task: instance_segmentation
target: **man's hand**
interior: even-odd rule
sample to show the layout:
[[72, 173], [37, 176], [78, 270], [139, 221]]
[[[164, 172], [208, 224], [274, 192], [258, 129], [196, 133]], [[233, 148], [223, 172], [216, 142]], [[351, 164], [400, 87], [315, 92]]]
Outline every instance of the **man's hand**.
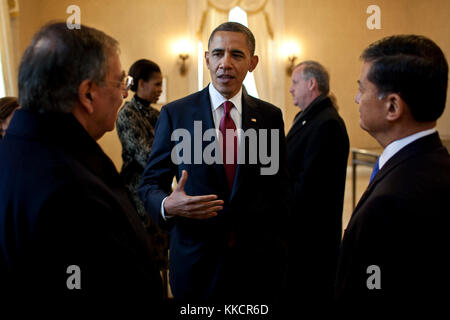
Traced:
[[187, 195], [183, 189], [188, 177], [187, 172], [183, 169], [182, 175], [175, 189], [165, 200], [164, 205], [165, 215], [168, 217], [176, 215], [195, 219], [204, 219], [216, 216], [218, 211], [222, 210], [223, 200], [217, 200], [217, 195], [191, 196]]

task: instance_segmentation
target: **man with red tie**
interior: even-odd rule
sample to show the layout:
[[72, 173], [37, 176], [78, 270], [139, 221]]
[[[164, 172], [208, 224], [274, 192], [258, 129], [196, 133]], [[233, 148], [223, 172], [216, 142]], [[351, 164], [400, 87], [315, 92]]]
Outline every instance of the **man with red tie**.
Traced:
[[[139, 191], [146, 208], [153, 218], [170, 231], [170, 283], [175, 299], [182, 302], [211, 303], [235, 302], [254, 303], [272, 303], [283, 293], [286, 268], [286, 247], [282, 236], [287, 218], [287, 200], [289, 196], [286, 167], [284, 127], [281, 111], [273, 105], [248, 95], [242, 84], [247, 72], [255, 70], [259, 58], [254, 55], [255, 39], [250, 30], [239, 23], [227, 22], [217, 27], [211, 34], [205, 56], [212, 82], [203, 90], [171, 103], [162, 108], [151, 153]], [[278, 157], [279, 165], [273, 174], [263, 174], [267, 163], [258, 157], [255, 162], [253, 153], [261, 148]], [[178, 132], [189, 132], [192, 139], [184, 139], [178, 143], [191, 146], [180, 154], [186, 161], [177, 161], [177, 148], [176, 137]], [[214, 138], [218, 147], [211, 153], [216, 159], [220, 152], [222, 161], [209, 162], [204, 160]], [[205, 138], [207, 130], [215, 130], [215, 134], [208, 142]], [[174, 175], [178, 180], [178, 186], [171, 193], [171, 186]], [[278, 139], [263, 139], [264, 133], [275, 134]], [[249, 132], [257, 133], [252, 139]]]

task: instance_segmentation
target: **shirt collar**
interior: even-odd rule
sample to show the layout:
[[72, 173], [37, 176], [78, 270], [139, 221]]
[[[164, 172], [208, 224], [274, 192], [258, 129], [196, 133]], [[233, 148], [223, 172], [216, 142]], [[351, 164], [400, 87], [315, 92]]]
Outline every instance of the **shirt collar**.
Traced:
[[226, 101], [228, 100], [232, 102], [240, 115], [242, 110], [242, 85], [239, 91], [236, 95], [229, 99], [224, 98], [220, 93], [214, 86], [211, 82], [209, 85], [209, 92], [212, 110], [215, 111]]
[[310, 114], [312, 109], [315, 109], [316, 104], [317, 105], [327, 98], [327, 96], [322, 94], [318, 96], [312, 101], [310, 103], [305, 109], [301, 110], [300, 111], [295, 117], [293, 122], [293, 126], [298, 120], [303, 119], [306, 115]]
[[409, 144], [418, 139], [436, 132], [436, 128], [431, 128], [433, 129], [429, 129], [422, 131], [418, 132], [406, 137], [395, 141], [391, 143], [385, 148], [383, 152], [379, 158], [379, 169], [381, 169], [388, 160], [404, 147]]
[[326, 95], [322, 94], [319, 95], [310, 102], [310, 104], [302, 111], [305, 111], [309, 109], [315, 105], [318, 104], [327, 97]]

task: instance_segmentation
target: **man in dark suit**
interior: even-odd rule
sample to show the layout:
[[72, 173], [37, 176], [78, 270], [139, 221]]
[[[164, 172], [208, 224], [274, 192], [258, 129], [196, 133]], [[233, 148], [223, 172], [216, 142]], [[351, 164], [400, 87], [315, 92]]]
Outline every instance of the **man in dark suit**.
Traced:
[[0, 146], [0, 289], [3, 299], [24, 302], [40, 302], [39, 307], [51, 312], [65, 302], [82, 311], [84, 306], [100, 307], [104, 301], [109, 304], [105, 312], [126, 305], [125, 298], [157, 306], [163, 301], [161, 280], [151, 257], [151, 251], [142, 225], [113, 164], [96, 142], [105, 132], [113, 130], [118, 109], [127, 95], [128, 83], [120, 64], [117, 41], [98, 30], [83, 25], [80, 30], [69, 30], [64, 22], [45, 25], [35, 36], [23, 56], [19, 71], [19, 102], [22, 108], [17, 111]]
[[[241, 24], [228, 22], [216, 28], [211, 34], [205, 58], [211, 75], [212, 83], [201, 91], [169, 104], [162, 109], [156, 128], [155, 139], [140, 189], [140, 194], [147, 210], [155, 220], [170, 230], [170, 283], [175, 298], [180, 301], [191, 302], [226, 302], [233, 301], [262, 303], [272, 301], [283, 293], [286, 264], [286, 248], [282, 236], [287, 218], [287, 208], [284, 200], [289, 195], [286, 177], [284, 127], [280, 110], [272, 105], [248, 95], [242, 86], [245, 75], [256, 67], [259, 58], [254, 55], [255, 41], [250, 30]], [[268, 149], [273, 161], [268, 162], [260, 157]], [[215, 158], [222, 154], [224, 162], [207, 160], [209, 153]], [[174, 191], [170, 192], [173, 176], [178, 177], [178, 184]], [[175, 143], [181, 136], [183, 141]], [[222, 135], [225, 126], [228, 131]], [[219, 146], [212, 152], [212, 146]]]
[[363, 63], [356, 100], [359, 106], [361, 128], [371, 134], [384, 149], [375, 166], [371, 181], [355, 209], [344, 234], [338, 268], [336, 294], [337, 301], [347, 314], [359, 307], [373, 307], [372, 310], [406, 313], [414, 313], [421, 309], [431, 312], [447, 308], [450, 264], [447, 256], [450, 245], [450, 200], [450, 159], [447, 150], [443, 147], [435, 126], [445, 107], [448, 77], [448, 64], [442, 51], [435, 43], [426, 37], [414, 35], [399, 35], [385, 38], [370, 45], [362, 54]]
[[[300, 295], [305, 306], [331, 304], [333, 297], [336, 268], [342, 229], [342, 215], [347, 163], [349, 148], [349, 141], [345, 125], [329, 97], [329, 74], [321, 64], [315, 61], [304, 61], [295, 67], [292, 74], [292, 85], [290, 89], [294, 102], [301, 110], [297, 115], [287, 137], [288, 167], [293, 186], [293, 199], [290, 223], [292, 237], [289, 242], [290, 255], [289, 285], [291, 298], [298, 299]], [[300, 224], [302, 226], [300, 232], [294, 232]]]

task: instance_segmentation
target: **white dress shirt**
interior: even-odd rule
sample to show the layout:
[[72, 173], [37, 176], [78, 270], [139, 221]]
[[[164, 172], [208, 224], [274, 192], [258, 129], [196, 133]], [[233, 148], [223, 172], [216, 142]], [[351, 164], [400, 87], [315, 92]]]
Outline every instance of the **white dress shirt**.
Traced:
[[[227, 100], [231, 101], [235, 107], [230, 111], [230, 115], [235, 123], [236, 128], [238, 137], [237, 141], [238, 143], [237, 150], [239, 150], [241, 134], [242, 122], [242, 86], [236, 95], [229, 99], [224, 98], [214, 86], [211, 82], [208, 87], [211, 105], [211, 110], [213, 117], [214, 125], [216, 129], [216, 132], [219, 132], [220, 122], [224, 114], [224, 107], [221, 105]], [[167, 197], [163, 199], [161, 206], [161, 215], [165, 220], [170, 217], [166, 218], [164, 208], [164, 203]]]
[[235, 107], [230, 110], [230, 115], [234, 122], [236, 127], [237, 132], [238, 150], [239, 150], [241, 134], [242, 122], [242, 87], [236, 95], [229, 99], [224, 98], [210, 82], [209, 87], [209, 91], [211, 106], [211, 110], [213, 117], [215, 127], [217, 133], [219, 130], [220, 122], [224, 114], [224, 107], [221, 105], [227, 100], [232, 102]]
[[381, 169], [388, 160], [404, 147], [418, 139], [428, 135], [430, 135], [436, 132], [436, 128], [431, 128], [433, 129], [429, 129], [422, 131], [418, 132], [404, 138], [394, 141], [388, 145], [380, 156], [378, 161], [379, 163], [379, 169]]

